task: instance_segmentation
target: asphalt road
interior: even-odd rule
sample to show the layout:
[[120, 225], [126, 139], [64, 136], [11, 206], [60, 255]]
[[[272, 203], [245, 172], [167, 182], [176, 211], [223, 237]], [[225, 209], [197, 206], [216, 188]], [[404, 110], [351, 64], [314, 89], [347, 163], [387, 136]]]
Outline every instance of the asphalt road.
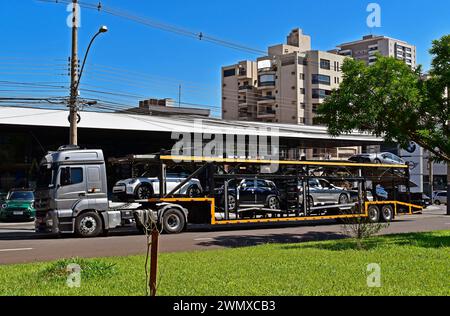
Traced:
[[[49, 238], [35, 234], [33, 230], [33, 223], [0, 223], [0, 264], [40, 262], [64, 258], [83, 257], [89, 258], [134, 255], [146, 253], [146, 237], [131, 231], [118, 231], [105, 238], [83, 239], [72, 237]], [[311, 224], [270, 225], [249, 227], [213, 228], [204, 226], [192, 227], [185, 233], [178, 235], [162, 235], [160, 241], [160, 251], [165, 252], [176, 252], [198, 250], [204, 250], [250, 246], [267, 243], [289, 243], [344, 238], [342, 227], [334, 222], [324, 222]], [[445, 215], [445, 207], [433, 207], [426, 210], [423, 215], [401, 216], [387, 229], [382, 234], [389, 234], [415, 232], [425, 232], [439, 230], [450, 230], [450, 217]]]

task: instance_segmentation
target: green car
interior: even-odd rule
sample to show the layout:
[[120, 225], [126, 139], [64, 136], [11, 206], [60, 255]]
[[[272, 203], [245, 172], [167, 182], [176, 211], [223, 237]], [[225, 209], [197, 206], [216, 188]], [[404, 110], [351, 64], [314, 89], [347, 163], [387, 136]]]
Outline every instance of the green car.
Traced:
[[33, 206], [34, 202], [34, 194], [32, 190], [20, 189], [12, 189], [7, 195], [5, 201], [2, 202], [0, 206], [0, 220], [5, 221], [26, 221], [24, 220], [33, 221], [36, 216], [36, 212]]

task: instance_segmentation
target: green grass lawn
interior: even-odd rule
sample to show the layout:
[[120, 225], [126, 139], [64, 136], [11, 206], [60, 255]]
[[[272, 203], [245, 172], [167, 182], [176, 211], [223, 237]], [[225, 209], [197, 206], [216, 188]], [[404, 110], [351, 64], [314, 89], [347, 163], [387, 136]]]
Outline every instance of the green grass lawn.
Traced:
[[[399, 235], [373, 238], [365, 242], [365, 250], [356, 250], [353, 240], [347, 240], [293, 244], [271, 244], [248, 248], [230, 249], [212, 251], [166, 254], [160, 255], [160, 274], [159, 295], [170, 295], [174, 296], [197, 295], [231, 296], [238, 295], [259, 296], [296, 295], [450, 295], [450, 230], [430, 233]], [[81, 288], [73, 289], [66, 286], [64, 268], [68, 261], [48, 263], [0, 266], [0, 295], [145, 295], [144, 256], [110, 258], [91, 260], [78, 260], [83, 268]], [[382, 287], [378, 288], [368, 288], [367, 283], [367, 265], [375, 262], [381, 266]]]

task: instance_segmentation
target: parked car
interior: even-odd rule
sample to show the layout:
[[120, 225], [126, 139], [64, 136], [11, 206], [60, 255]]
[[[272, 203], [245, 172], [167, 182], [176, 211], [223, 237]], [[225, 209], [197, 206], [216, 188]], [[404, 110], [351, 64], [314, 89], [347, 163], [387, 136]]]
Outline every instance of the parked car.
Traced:
[[[113, 188], [113, 194], [117, 196], [121, 199], [128, 198], [133, 198], [141, 200], [145, 200], [153, 197], [159, 194], [160, 185], [158, 177], [149, 177], [145, 172], [141, 177], [122, 180], [117, 182]], [[197, 179], [192, 179], [178, 190], [177, 194], [192, 197], [196, 197], [201, 195], [203, 191], [200, 181]], [[167, 174], [167, 192], [170, 192], [187, 179], [173, 174]]]
[[445, 191], [440, 191], [442, 192], [437, 192], [434, 197], [434, 200], [436, 205], [447, 204], [447, 192]]
[[360, 163], [368, 163], [389, 164], [406, 164], [406, 161], [399, 157], [393, 154], [388, 152], [387, 152], [382, 153], [364, 154], [355, 155], [349, 158], [349, 161]]
[[[280, 208], [280, 192], [277, 188], [274, 182], [260, 179], [245, 179], [241, 180], [231, 180], [228, 184], [228, 209], [231, 211], [236, 211], [238, 207], [238, 201], [240, 207], [259, 207], [277, 210]], [[217, 199], [224, 205], [224, 185], [216, 190], [215, 194]]]
[[34, 221], [36, 216], [36, 212], [34, 208], [34, 194], [32, 190], [24, 189], [14, 189], [7, 193], [4, 203], [3, 201], [0, 207], [0, 220], [14, 221], [25, 220]]
[[[309, 194], [307, 198], [307, 201], [310, 206], [321, 204], [336, 204], [343, 205], [348, 204], [357, 199], [358, 194], [356, 191], [343, 189], [334, 185], [327, 180], [318, 178], [319, 179], [309, 179]], [[300, 191], [304, 190], [300, 181], [299, 186]]]

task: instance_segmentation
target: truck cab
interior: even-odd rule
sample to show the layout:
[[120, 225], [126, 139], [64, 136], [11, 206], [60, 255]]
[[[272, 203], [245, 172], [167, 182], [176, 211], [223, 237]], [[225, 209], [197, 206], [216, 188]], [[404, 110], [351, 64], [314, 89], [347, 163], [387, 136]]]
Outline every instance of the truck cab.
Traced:
[[[113, 203], [108, 200], [107, 173], [103, 150], [97, 150], [81, 149], [76, 146], [62, 146], [55, 152], [50, 152], [41, 160], [39, 176], [35, 193], [36, 220], [35, 225], [36, 232], [59, 234], [76, 234], [82, 237], [96, 237], [102, 234], [106, 234], [110, 229], [126, 226], [135, 226], [142, 229], [144, 224], [142, 218], [152, 218], [152, 221], [162, 225], [165, 232], [172, 233], [179, 233], [187, 227], [188, 210], [178, 205], [166, 203], [151, 204], [147, 201], [140, 201], [125, 203]], [[143, 216], [144, 211], [147, 215]]]

